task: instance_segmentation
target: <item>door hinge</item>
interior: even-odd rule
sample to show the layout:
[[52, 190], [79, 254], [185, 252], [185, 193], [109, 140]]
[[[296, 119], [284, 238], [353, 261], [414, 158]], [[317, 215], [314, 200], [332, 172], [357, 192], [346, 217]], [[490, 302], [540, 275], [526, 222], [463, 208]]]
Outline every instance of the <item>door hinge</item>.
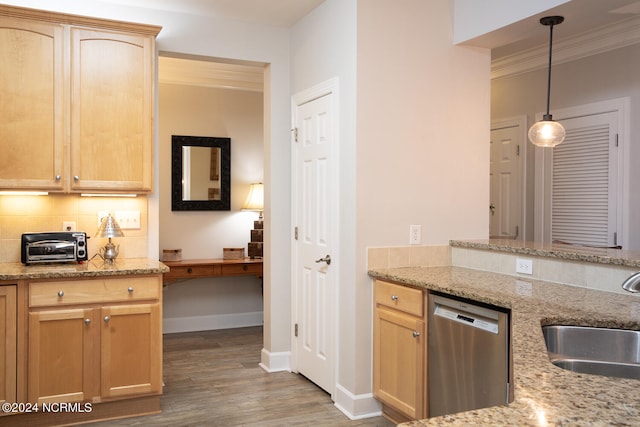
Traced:
[[293, 132], [294, 137], [294, 141], [297, 142], [298, 142], [298, 129], [297, 127], [290, 130]]
[[294, 336], [297, 337], [298, 337], [298, 326], [297, 322], [294, 326]]
[[298, 229], [297, 225], [294, 229], [294, 239], [297, 240], [298, 240]]
[[614, 232], [613, 235], [613, 242], [614, 246], [617, 246], [618, 245], [617, 232]]
[[615, 137], [615, 147], [618, 147], [619, 145], [619, 134], [616, 134]]
[[516, 156], [520, 156], [520, 145], [517, 145], [516, 148]]

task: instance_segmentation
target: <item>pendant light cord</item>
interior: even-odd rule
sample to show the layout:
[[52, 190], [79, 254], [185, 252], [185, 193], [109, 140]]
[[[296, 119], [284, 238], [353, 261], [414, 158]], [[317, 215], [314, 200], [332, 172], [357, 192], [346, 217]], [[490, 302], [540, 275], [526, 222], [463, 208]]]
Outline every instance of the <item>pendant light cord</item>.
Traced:
[[550, 106], [550, 99], [551, 75], [552, 57], [553, 35], [553, 29], [554, 25], [550, 23], [550, 27], [549, 50], [548, 73], [547, 97], [546, 116], [549, 116]]

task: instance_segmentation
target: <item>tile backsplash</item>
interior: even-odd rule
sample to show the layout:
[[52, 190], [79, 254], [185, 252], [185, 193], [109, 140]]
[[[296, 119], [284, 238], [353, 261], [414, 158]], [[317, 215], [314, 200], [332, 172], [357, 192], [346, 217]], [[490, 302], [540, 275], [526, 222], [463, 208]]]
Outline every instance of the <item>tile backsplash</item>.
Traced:
[[117, 211], [140, 211], [140, 229], [131, 229], [123, 230], [125, 237], [114, 239], [114, 243], [120, 246], [120, 257], [130, 258], [147, 257], [147, 209], [148, 205], [146, 196], [130, 197], [82, 197], [78, 195], [18, 196], [10, 195], [1, 195], [0, 200], [0, 262], [20, 262], [20, 240], [23, 232], [33, 232], [62, 231], [63, 220], [76, 222], [76, 229], [87, 233], [88, 241], [89, 257], [93, 256], [107, 240], [94, 237], [98, 227], [98, 212], [104, 211], [113, 213]]

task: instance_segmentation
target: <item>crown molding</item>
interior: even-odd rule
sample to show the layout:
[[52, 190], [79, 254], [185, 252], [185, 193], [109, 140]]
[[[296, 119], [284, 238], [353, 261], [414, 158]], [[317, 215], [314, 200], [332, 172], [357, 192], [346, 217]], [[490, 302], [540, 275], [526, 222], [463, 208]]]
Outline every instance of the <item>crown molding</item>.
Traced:
[[[553, 50], [553, 61], [554, 65], [573, 61], [619, 48], [640, 43], [640, 17], [634, 17], [609, 26], [603, 26], [588, 32], [569, 37], [558, 42], [554, 41]], [[526, 50], [522, 52], [497, 59], [491, 62], [491, 79], [506, 77], [512, 76], [548, 67], [548, 44], [546, 45]]]

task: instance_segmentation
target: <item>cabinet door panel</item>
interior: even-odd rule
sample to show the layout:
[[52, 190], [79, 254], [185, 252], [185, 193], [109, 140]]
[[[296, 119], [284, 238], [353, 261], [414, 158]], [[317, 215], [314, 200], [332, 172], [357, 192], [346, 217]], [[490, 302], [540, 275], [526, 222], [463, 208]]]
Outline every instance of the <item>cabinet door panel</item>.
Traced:
[[65, 88], [63, 58], [63, 27], [59, 25], [33, 22], [5, 17], [0, 17], [0, 97], [0, 140], [2, 144], [2, 154], [0, 158], [0, 188], [15, 189], [38, 189], [63, 190], [64, 125], [63, 103]]
[[152, 144], [153, 116], [151, 111], [153, 88], [151, 64], [153, 64], [152, 38], [111, 32], [72, 28], [71, 33], [72, 44], [71, 61], [72, 108], [71, 159], [72, 190], [131, 190], [150, 191], [152, 184]]
[[425, 335], [425, 322], [421, 319], [400, 312], [377, 307], [375, 311], [374, 328], [374, 395], [379, 399], [409, 417], [415, 419], [424, 418], [424, 397], [426, 392], [425, 371], [425, 356], [426, 352]]
[[16, 300], [16, 286], [12, 285], [8, 286], [0, 286], [0, 403], [8, 402], [11, 403], [16, 402], [16, 360], [17, 342], [16, 329], [17, 325]]
[[91, 384], [95, 335], [99, 331], [94, 325], [91, 309], [70, 309], [34, 312], [29, 313], [29, 344], [28, 397], [30, 402], [71, 402], [91, 399]]
[[162, 345], [160, 304], [148, 304], [102, 307], [102, 354], [101, 396], [106, 397], [112, 397], [135, 394], [161, 393], [162, 363]]

